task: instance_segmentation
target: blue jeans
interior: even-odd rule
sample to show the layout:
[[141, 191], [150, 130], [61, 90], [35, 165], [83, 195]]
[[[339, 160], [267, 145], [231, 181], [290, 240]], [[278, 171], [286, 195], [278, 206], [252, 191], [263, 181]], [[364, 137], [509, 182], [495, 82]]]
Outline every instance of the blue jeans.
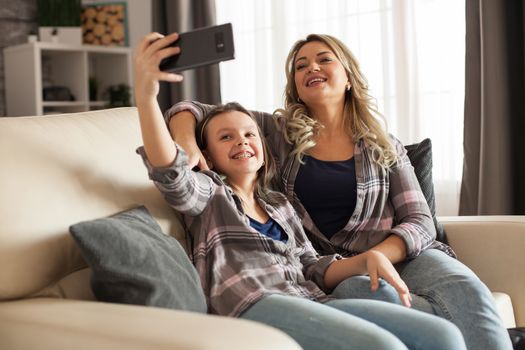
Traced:
[[[396, 265], [398, 272], [407, 285], [412, 295], [412, 308], [439, 316], [453, 322], [462, 332], [468, 349], [510, 350], [512, 347], [508, 333], [504, 327], [498, 314], [490, 291], [469, 268], [457, 260], [438, 250], [428, 249], [416, 258]], [[355, 276], [340, 283], [333, 292], [333, 296], [344, 299], [351, 298], [382, 300], [401, 304], [398, 294], [394, 288], [384, 281], [380, 282], [380, 287], [376, 293], [370, 292], [370, 281], [368, 276]]]
[[352, 300], [347, 299], [333, 300], [325, 304], [302, 298], [275, 294], [264, 298], [252, 306], [242, 314], [241, 318], [260, 322], [279, 329], [295, 339], [305, 350], [336, 349], [396, 350], [400, 349], [443, 350], [459, 350], [466, 349], [461, 333], [458, 328], [451, 323], [438, 317], [397, 305], [380, 301], [356, 299]]

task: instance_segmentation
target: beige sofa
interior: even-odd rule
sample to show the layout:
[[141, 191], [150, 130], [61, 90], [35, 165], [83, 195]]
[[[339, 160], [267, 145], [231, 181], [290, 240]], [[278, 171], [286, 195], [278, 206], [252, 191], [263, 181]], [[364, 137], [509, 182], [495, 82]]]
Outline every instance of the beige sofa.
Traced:
[[[146, 206], [160, 224], [164, 232], [183, 240], [182, 228], [175, 214], [167, 205], [147, 177], [146, 171], [134, 149], [141, 143], [136, 108], [122, 108], [99, 111], [51, 116], [0, 118], [0, 349], [230, 349], [299, 349], [298, 345], [285, 334], [265, 326], [241, 320], [149, 307], [102, 303], [95, 301], [89, 286], [90, 273], [68, 231], [70, 225], [81, 221], [104, 217], [142, 204]], [[462, 260], [472, 267], [493, 290], [507, 293], [510, 299], [501, 298], [507, 326], [525, 325], [525, 276], [520, 252], [525, 246], [525, 219], [517, 217], [495, 218], [443, 218], [452, 244]]]

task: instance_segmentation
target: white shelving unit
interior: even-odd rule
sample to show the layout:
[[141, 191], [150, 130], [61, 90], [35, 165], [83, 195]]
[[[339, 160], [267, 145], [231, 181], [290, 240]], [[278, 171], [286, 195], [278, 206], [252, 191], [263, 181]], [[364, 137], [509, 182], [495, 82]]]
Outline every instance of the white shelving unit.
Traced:
[[[4, 57], [7, 116], [42, 115], [46, 113], [77, 112], [107, 107], [108, 102], [102, 100], [103, 94], [109, 86], [123, 84], [132, 87], [131, 52], [129, 48], [88, 45], [70, 45], [46, 42], [35, 42], [4, 48]], [[68, 88], [74, 97], [75, 101], [43, 101], [43, 88], [47, 86], [63, 86]], [[89, 101], [89, 77], [95, 77], [98, 83], [97, 101]]]

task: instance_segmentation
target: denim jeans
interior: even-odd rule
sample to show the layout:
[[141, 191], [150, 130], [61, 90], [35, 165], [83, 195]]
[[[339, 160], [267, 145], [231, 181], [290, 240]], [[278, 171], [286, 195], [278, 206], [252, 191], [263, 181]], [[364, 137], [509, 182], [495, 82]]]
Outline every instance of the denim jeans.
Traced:
[[[412, 295], [412, 308], [439, 316], [453, 322], [462, 332], [468, 349], [510, 350], [512, 347], [508, 333], [504, 327], [498, 314], [490, 291], [469, 268], [457, 260], [438, 250], [428, 249], [416, 258], [396, 265], [398, 272], [407, 285]], [[382, 300], [401, 304], [398, 294], [394, 288], [384, 281], [380, 281], [380, 288], [374, 294], [370, 290], [370, 281], [368, 276], [355, 276], [340, 283], [333, 292], [334, 297], [343, 299], [352, 298]]]
[[302, 298], [275, 294], [264, 298], [252, 306], [242, 314], [241, 318], [263, 323], [281, 330], [297, 341], [305, 350], [336, 349], [396, 350], [400, 349], [443, 350], [461, 350], [466, 349], [461, 333], [458, 328], [451, 323], [441, 318], [394, 304], [379, 301], [358, 299], [348, 299], [332, 300], [325, 304]]

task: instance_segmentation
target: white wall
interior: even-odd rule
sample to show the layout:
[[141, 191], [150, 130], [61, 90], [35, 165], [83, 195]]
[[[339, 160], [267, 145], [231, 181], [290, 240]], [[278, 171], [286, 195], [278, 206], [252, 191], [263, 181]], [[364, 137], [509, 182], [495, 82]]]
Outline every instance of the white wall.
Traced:
[[110, 0], [106, 1], [94, 0], [82, 0], [82, 4], [110, 3], [113, 2], [119, 3], [126, 2], [127, 4], [128, 26], [129, 44], [132, 49], [135, 48], [141, 38], [152, 30], [152, 0]]

